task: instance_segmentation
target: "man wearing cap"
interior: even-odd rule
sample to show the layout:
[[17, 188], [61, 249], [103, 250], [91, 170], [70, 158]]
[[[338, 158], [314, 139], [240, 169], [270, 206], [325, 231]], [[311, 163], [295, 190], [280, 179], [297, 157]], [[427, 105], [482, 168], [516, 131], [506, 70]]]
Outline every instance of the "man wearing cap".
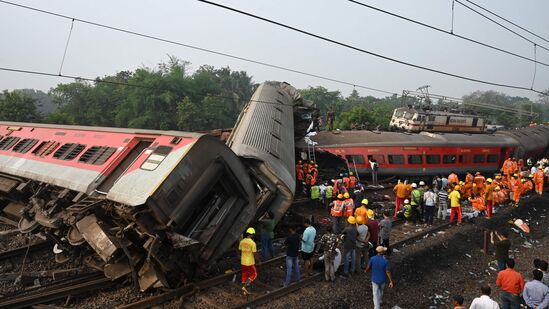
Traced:
[[343, 231], [344, 243], [344, 250], [343, 254], [344, 266], [344, 276], [349, 276], [349, 263], [351, 263], [351, 272], [354, 273], [356, 268], [356, 250], [357, 238], [358, 234], [356, 226], [356, 220], [354, 216], [349, 216], [347, 219], [347, 225]]
[[376, 249], [377, 255], [371, 258], [365, 271], [365, 272], [372, 271], [371, 277], [373, 297], [374, 309], [380, 309], [382, 301], [383, 295], [383, 291], [388, 278], [389, 282], [389, 287], [392, 288], [394, 286], [391, 274], [389, 270], [389, 264], [384, 255], [386, 254], [387, 248], [379, 245]]
[[242, 290], [245, 295], [249, 294], [249, 288], [251, 284], [257, 277], [257, 271], [255, 266], [255, 262], [259, 261], [259, 257], [257, 253], [256, 244], [253, 240], [253, 237], [256, 233], [254, 228], [249, 227], [246, 231], [244, 240], [243, 238], [239, 245], [239, 250], [241, 253], [241, 259], [242, 275], [241, 280], [243, 285]]

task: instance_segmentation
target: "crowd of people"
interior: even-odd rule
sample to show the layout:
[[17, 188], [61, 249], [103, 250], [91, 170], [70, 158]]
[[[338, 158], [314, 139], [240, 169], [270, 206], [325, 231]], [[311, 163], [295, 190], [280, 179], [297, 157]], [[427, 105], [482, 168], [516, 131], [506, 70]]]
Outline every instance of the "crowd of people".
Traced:
[[[374, 308], [380, 308], [385, 286], [394, 287], [387, 257], [391, 253], [390, 240], [393, 219], [397, 217], [405, 218], [406, 224], [432, 225], [435, 217], [445, 220], [449, 211], [449, 222], [456, 220], [458, 225], [462, 222], [461, 206], [470, 205], [477, 214], [492, 218], [495, 207], [511, 204], [518, 207], [520, 198], [532, 191], [543, 195], [543, 185], [549, 171], [549, 160], [543, 159], [534, 164], [529, 160], [526, 165], [520, 160], [509, 158], [504, 163], [499, 173], [488, 179], [479, 172], [467, 173], [462, 181], [454, 171], [446, 177], [438, 175], [428, 185], [424, 181], [412, 182], [399, 180], [394, 189], [396, 199], [394, 211], [384, 210], [382, 219], [378, 220], [365, 194], [365, 188], [352, 172], [340, 174], [329, 182], [319, 182], [318, 165], [313, 161], [305, 162], [299, 161], [296, 167], [297, 192], [302, 192], [310, 197], [313, 206], [328, 211], [331, 219], [326, 222], [326, 231], [321, 237], [317, 237], [317, 231], [310, 220], [305, 220], [302, 235], [298, 234], [296, 228], [291, 227], [285, 240], [286, 252], [286, 275], [283, 285], [288, 286], [293, 280], [300, 281], [303, 276], [310, 276], [313, 272], [313, 255], [323, 252], [319, 259], [324, 265], [324, 276], [326, 281], [334, 281], [339, 267], [343, 266], [342, 276], [345, 277], [364, 272], [371, 272], [372, 290]], [[530, 308], [545, 308], [549, 298], [547, 287], [547, 261], [537, 261], [533, 279], [546, 283], [543, 288], [535, 282], [516, 286], [509, 290], [509, 278], [518, 278], [513, 269], [515, 261], [508, 254], [510, 245], [508, 232], [504, 230], [492, 234], [492, 242], [496, 249], [496, 257], [499, 273], [497, 283], [502, 291], [503, 308], [515, 308], [519, 293]], [[252, 239], [255, 235], [255, 229], [249, 228], [239, 247], [241, 253], [243, 293], [247, 295], [250, 283], [258, 276], [254, 265], [259, 261], [255, 244]], [[261, 227], [261, 255], [264, 260], [274, 257], [272, 242], [275, 226], [272, 213], [268, 212], [258, 220]], [[483, 305], [489, 303], [490, 287], [482, 286], [483, 295], [471, 303], [471, 308], [500, 308]], [[464, 299], [457, 295], [454, 299], [455, 308], [462, 308]], [[302, 259], [303, 270], [299, 267]]]

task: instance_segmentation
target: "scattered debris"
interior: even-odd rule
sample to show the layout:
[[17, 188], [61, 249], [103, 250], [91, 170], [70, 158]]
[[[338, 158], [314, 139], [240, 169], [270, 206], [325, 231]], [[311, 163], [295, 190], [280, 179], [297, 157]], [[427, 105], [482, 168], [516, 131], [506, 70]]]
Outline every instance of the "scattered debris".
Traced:
[[472, 258], [473, 257], [469, 254], [465, 254], [468, 258]]

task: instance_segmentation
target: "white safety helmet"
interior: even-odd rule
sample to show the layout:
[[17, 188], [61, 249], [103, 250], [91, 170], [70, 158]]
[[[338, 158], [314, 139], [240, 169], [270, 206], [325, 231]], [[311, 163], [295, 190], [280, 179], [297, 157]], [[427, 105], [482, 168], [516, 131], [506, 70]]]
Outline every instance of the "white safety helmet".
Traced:
[[424, 181], [420, 181], [419, 184], [421, 186], [425, 186], [425, 182]]
[[411, 186], [413, 188], [417, 188], [417, 184], [416, 183], [412, 183]]
[[410, 203], [409, 199], [405, 199], [404, 202], [404, 204], [406, 204]]

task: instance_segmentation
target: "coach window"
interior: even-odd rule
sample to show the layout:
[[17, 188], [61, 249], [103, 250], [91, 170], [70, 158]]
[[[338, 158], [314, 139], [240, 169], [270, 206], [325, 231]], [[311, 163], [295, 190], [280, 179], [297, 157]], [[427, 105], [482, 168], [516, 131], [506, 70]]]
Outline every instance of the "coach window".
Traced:
[[408, 155], [408, 164], [422, 164], [422, 155]]
[[489, 154], [487, 157], [487, 162], [489, 163], [493, 163], [498, 162], [498, 160], [499, 158], [497, 154]]
[[443, 163], [446, 164], [455, 164], [456, 162], [456, 156], [454, 155], [443, 155]]
[[473, 159], [473, 163], [484, 163], [485, 161], [485, 155], [481, 154], [476, 154], [478, 155], [474, 155]]
[[404, 156], [402, 155], [388, 155], [388, 160], [390, 164], [404, 164]]
[[345, 157], [349, 164], [357, 164], [357, 165], [361, 164], [365, 164], [365, 161], [363, 156], [361, 155], [346, 155]]
[[384, 164], [385, 162], [385, 157], [382, 155], [368, 155], [368, 160], [370, 161], [374, 159], [376, 160], [378, 164]]
[[426, 160], [427, 164], [440, 164], [440, 155], [426, 155]]

